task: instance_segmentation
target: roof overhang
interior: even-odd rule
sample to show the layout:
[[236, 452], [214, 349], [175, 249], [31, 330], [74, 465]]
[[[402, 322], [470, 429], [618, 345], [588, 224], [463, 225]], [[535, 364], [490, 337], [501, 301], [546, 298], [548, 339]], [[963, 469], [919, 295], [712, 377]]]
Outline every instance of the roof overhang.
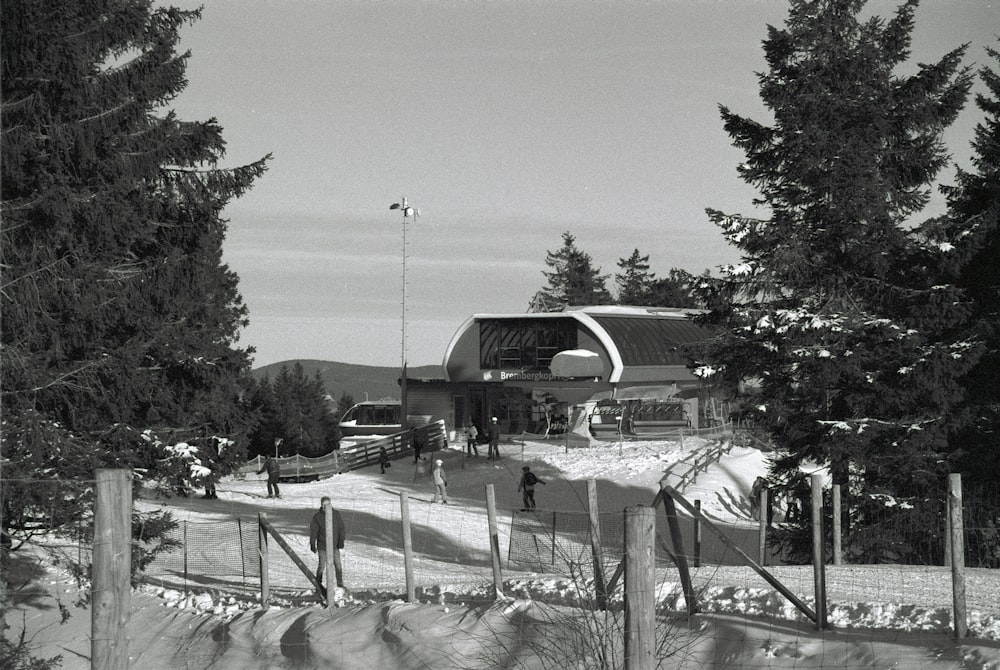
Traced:
[[583, 377], [600, 377], [603, 373], [603, 363], [599, 355], [593, 351], [582, 349], [574, 349], [559, 352], [553, 356], [549, 369], [553, 376], [570, 378]]

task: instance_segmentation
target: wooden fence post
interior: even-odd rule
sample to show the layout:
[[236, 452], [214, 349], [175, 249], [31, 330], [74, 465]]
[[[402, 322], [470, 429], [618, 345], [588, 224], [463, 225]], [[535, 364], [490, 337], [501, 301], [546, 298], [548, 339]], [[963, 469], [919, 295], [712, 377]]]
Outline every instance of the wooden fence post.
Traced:
[[[692, 515], [700, 517], [705, 527], [713, 533], [722, 544], [739, 557], [765, 580], [811, 620], [815, 622], [817, 620], [815, 612], [782, 583], [746, 553], [723, 532], [716, 527], [710, 520], [706, 518], [675, 489], [661, 481], [661, 489], [654, 498], [653, 505], [658, 504], [661, 498], [670, 498]], [[618, 578], [620, 570], [616, 570], [609, 583], [609, 591]], [[682, 575], [682, 588], [684, 588]]]
[[183, 558], [182, 569], [185, 595], [185, 597], [188, 593], [188, 564], [189, 546], [187, 534], [188, 526], [188, 520], [180, 521], [182, 525], [182, 534]]
[[944, 510], [944, 556], [943, 565], [949, 568], [952, 564], [952, 542], [951, 527], [950, 496], [946, 496]]
[[693, 519], [693, 563], [695, 568], [699, 568], [702, 542], [701, 506], [701, 500], [695, 500], [694, 505], [696, 513]]
[[552, 521], [551, 525], [552, 531], [550, 542], [551, 547], [550, 560], [550, 565], [555, 565], [556, 558], [558, 534], [557, 535], [558, 511], [552, 511]]
[[503, 588], [501, 568], [499, 540], [496, 506], [494, 488], [494, 484], [486, 484], [486, 491], [489, 533], [492, 567], [494, 582], [495, 598], [499, 598], [503, 597], [502, 586]]
[[687, 559], [684, 549], [681, 531], [675, 503], [673, 497], [665, 492], [665, 483], [661, 481], [661, 489], [658, 495], [662, 499], [675, 555], [673, 556], [678, 572], [685, 598], [688, 615], [696, 613], [698, 609], [696, 597], [687, 564]]
[[588, 478], [587, 483], [588, 503], [591, 549], [594, 569], [595, 593], [598, 609], [602, 611], [607, 610], [607, 594], [604, 576], [602, 546], [596, 480]]
[[127, 629], [130, 613], [131, 523], [132, 500], [131, 491], [131, 471], [123, 469], [98, 469], [95, 474], [96, 484], [96, 495], [94, 511], [94, 531], [92, 567], [92, 604], [91, 667], [112, 670], [126, 670], [129, 666], [129, 648]]
[[833, 552], [832, 561], [834, 566], [838, 566], [842, 565], [842, 513], [841, 486], [838, 484], [833, 484], [832, 489], [832, 542]]
[[407, 596], [407, 602], [412, 603], [416, 601], [415, 586], [413, 568], [413, 555], [411, 529], [408, 502], [408, 493], [404, 491], [400, 491], [400, 500], [404, 562], [405, 581]]
[[763, 486], [758, 496], [758, 561], [760, 565], [767, 566], [767, 554], [766, 549], [767, 545], [768, 513], [768, 508], [770, 493], [768, 486]]
[[949, 475], [948, 482], [949, 515], [950, 521], [952, 583], [953, 587], [954, 631], [955, 637], [960, 639], [966, 637], [967, 633], [965, 572], [963, 506], [961, 474], [954, 473]]
[[634, 506], [625, 509], [625, 554], [624, 619], [625, 632], [624, 649], [624, 663], [626, 670], [652, 670], [656, 667], [655, 640], [655, 509], [643, 506]]
[[811, 510], [812, 544], [814, 572], [814, 591], [816, 610], [816, 625], [818, 631], [826, 628], [827, 617], [825, 577], [825, 543], [823, 523], [823, 504], [822, 475], [815, 474], [810, 476], [811, 484]]
[[310, 569], [295, 552], [281, 535], [270, 523], [265, 514], [260, 514], [260, 522], [262, 526], [275, 540], [278, 545], [289, 557], [292, 561], [315, 588], [317, 593], [321, 595], [320, 585], [312, 571]]
[[260, 512], [258, 516], [259, 550], [261, 590], [261, 602], [262, 608], [267, 609], [269, 605], [269, 567], [268, 544], [268, 536], [265, 525], [266, 517], [266, 513]]
[[333, 510], [331, 501], [327, 500], [322, 503], [324, 515], [324, 548], [326, 552], [326, 562], [324, 569], [326, 576], [326, 606], [328, 610], [334, 610], [334, 600], [333, 596], [334, 590], [338, 586], [335, 571], [335, 552], [338, 551], [336, 544], [333, 537]]

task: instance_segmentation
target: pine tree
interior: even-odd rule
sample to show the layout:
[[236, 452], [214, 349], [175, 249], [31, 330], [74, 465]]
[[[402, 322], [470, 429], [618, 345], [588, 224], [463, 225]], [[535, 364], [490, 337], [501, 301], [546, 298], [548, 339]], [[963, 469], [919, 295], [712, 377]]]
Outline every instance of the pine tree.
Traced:
[[768, 218], [758, 219], [707, 210], [710, 218], [742, 253], [742, 263], [725, 268], [720, 280], [702, 279], [704, 301], [714, 308], [708, 321], [721, 327], [721, 334], [704, 348], [700, 375], [713, 378], [719, 387], [756, 391], [746, 398], [780, 450], [771, 472], [772, 487], [793, 491], [802, 483], [801, 465], [830, 466], [836, 482], [849, 485], [855, 533], [847, 550], [870, 561], [898, 557], [905, 544], [896, 541], [907, 526], [887, 517], [911, 506], [925, 512], [928, 492], [943, 490], [943, 477], [953, 463], [948, 440], [958, 427], [952, 411], [961, 395], [960, 377], [974, 365], [980, 347], [964, 334], [970, 308], [958, 286], [938, 283], [935, 271], [962, 242], [930, 240], [906, 224], [927, 202], [932, 181], [947, 161], [940, 135], [962, 108], [972, 81], [960, 48], [909, 75], [896, 74], [909, 55], [915, 0], [902, 5], [889, 21], [876, 17], [860, 22], [861, 0], [793, 0], [783, 29], [769, 27], [764, 49], [768, 70], [759, 76], [761, 98], [774, 117], [770, 126], [720, 108], [726, 131], [748, 158], [738, 169], [741, 179], [757, 188]]
[[29, 482], [5, 487], [5, 532], [24, 533], [61, 525], [86, 513], [95, 467], [129, 468], [151, 480], [176, 478], [185, 487], [213, 466], [221, 475], [245, 458], [245, 435], [254, 422], [242, 400], [249, 374], [249, 352], [234, 345], [248, 314], [237, 289], [238, 278], [220, 260], [227, 222], [221, 217], [225, 204], [246, 192], [264, 171], [267, 158], [232, 170], [217, 167], [225, 152], [222, 130], [216, 121], [184, 122], [165, 108], [184, 88], [187, 55], [176, 52], [181, 27], [199, 18], [199, 12], [155, 6], [147, 0], [62, 0], [22, 2], [4, 0], [2, 53], [3, 143], [2, 302], [4, 477]]
[[619, 259], [618, 266], [622, 271], [615, 275], [615, 283], [617, 290], [618, 303], [624, 305], [631, 305], [648, 306], [651, 292], [656, 278], [654, 273], [650, 272], [649, 255], [642, 256], [636, 247], [629, 258]]
[[698, 308], [701, 304], [693, 290], [696, 280], [694, 276], [676, 268], [672, 268], [667, 277], [659, 277], [649, 270], [649, 256], [640, 256], [638, 249], [634, 249], [631, 256], [626, 259], [619, 259], [618, 265], [622, 272], [615, 275], [615, 282], [618, 293], [617, 304], [654, 307]]
[[251, 403], [261, 415], [261, 422], [251, 438], [251, 455], [275, 454], [275, 442], [279, 440], [278, 453], [283, 456], [298, 454], [308, 457], [321, 456], [339, 448], [339, 430], [336, 417], [331, 411], [322, 377], [318, 372], [313, 379], [306, 378], [302, 364], [297, 361], [290, 370], [287, 365], [283, 365], [273, 383], [266, 377], [261, 381]]
[[542, 271], [548, 282], [548, 286], [537, 293], [533, 299], [530, 307], [531, 311], [560, 311], [570, 305], [599, 305], [612, 304], [613, 300], [606, 287], [607, 275], [600, 275], [600, 268], [595, 268], [592, 257], [575, 246], [575, 237], [566, 231], [562, 236], [563, 245], [558, 251], [546, 251], [546, 264], [551, 271]]
[[337, 401], [336, 414], [338, 421], [345, 415], [347, 411], [356, 404], [352, 395], [345, 391], [343, 391], [340, 397]]
[[277, 406], [272, 383], [269, 376], [265, 375], [259, 382], [251, 378], [250, 389], [248, 393], [249, 410], [257, 418], [257, 422], [248, 435], [248, 457], [275, 455], [275, 441], [281, 437], [281, 429], [277, 414]]
[[[978, 73], [988, 92], [977, 94], [976, 101], [986, 118], [976, 127], [973, 143], [975, 172], [957, 171], [956, 186], [944, 189], [950, 210], [943, 235], [946, 239], [965, 239], [969, 253], [957, 256], [948, 280], [954, 279], [972, 300], [974, 332], [985, 344], [985, 355], [964, 381], [966, 389], [966, 410], [969, 414], [969, 424], [956, 438], [963, 460], [962, 471], [968, 473], [969, 479], [993, 483], [1000, 479], [1000, 454], [996, 448], [1000, 433], [1000, 352], [1000, 265], [996, 261], [1000, 256], [1000, 66], [995, 71], [983, 66]], [[987, 54], [1000, 65], [1000, 51], [987, 47]], [[936, 237], [936, 232], [928, 232], [928, 237]]]
[[[661, 307], [694, 308], [702, 308], [703, 304], [696, 294], [694, 288], [698, 280], [695, 276], [673, 267], [667, 277], [659, 277], [655, 279], [650, 288], [649, 297], [646, 303], [648, 306]], [[708, 270], [701, 276], [708, 276]]]

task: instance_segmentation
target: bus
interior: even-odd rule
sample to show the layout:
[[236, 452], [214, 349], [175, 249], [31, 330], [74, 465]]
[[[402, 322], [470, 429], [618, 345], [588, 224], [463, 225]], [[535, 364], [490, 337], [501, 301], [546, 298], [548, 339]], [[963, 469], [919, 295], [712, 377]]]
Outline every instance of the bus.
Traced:
[[382, 401], [364, 401], [353, 406], [344, 414], [338, 425], [342, 436], [347, 437], [363, 435], [387, 435], [401, 432], [403, 428], [401, 424], [401, 406], [399, 401], [391, 400]]

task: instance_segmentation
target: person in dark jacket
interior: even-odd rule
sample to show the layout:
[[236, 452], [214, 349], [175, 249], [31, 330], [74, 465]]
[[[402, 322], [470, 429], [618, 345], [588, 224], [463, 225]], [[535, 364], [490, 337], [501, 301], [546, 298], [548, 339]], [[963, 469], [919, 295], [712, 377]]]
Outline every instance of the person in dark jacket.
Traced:
[[521, 511], [527, 511], [536, 507], [534, 496], [534, 489], [537, 484], [545, 485], [546, 483], [531, 472], [529, 466], [522, 466], [522, 475], [518, 487], [518, 491], [522, 492], [523, 500], [523, 507]]
[[499, 459], [499, 427], [497, 417], [492, 417], [488, 430], [489, 443], [488, 450], [488, 458], [492, 460]]
[[281, 498], [278, 484], [280, 476], [280, 467], [276, 460], [272, 457], [268, 455], [261, 469], [256, 472], [260, 474], [267, 472], [267, 486], [268, 498]]
[[391, 462], [385, 447], [381, 446], [379, 449], [379, 457], [380, 473], [385, 474], [387, 468], [391, 468]]
[[[331, 501], [327, 495], [321, 498], [320, 509], [313, 515], [310, 525], [310, 550], [318, 555], [318, 564], [316, 574], [317, 581], [323, 590], [322, 580], [325, 567], [327, 563], [327, 546], [325, 530], [325, 512], [324, 507], [330, 505]], [[331, 507], [332, 515], [332, 536], [330, 544], [333, 548], [333, 560], [335, 571], [336, 586], [344, 589], [343, 571], [340, 551], [344, 548], [345, 536], [345, 528], [342, 516], [337, 510]], [[327, 588], [329, 585], [329, 574], [327, 580]]]

